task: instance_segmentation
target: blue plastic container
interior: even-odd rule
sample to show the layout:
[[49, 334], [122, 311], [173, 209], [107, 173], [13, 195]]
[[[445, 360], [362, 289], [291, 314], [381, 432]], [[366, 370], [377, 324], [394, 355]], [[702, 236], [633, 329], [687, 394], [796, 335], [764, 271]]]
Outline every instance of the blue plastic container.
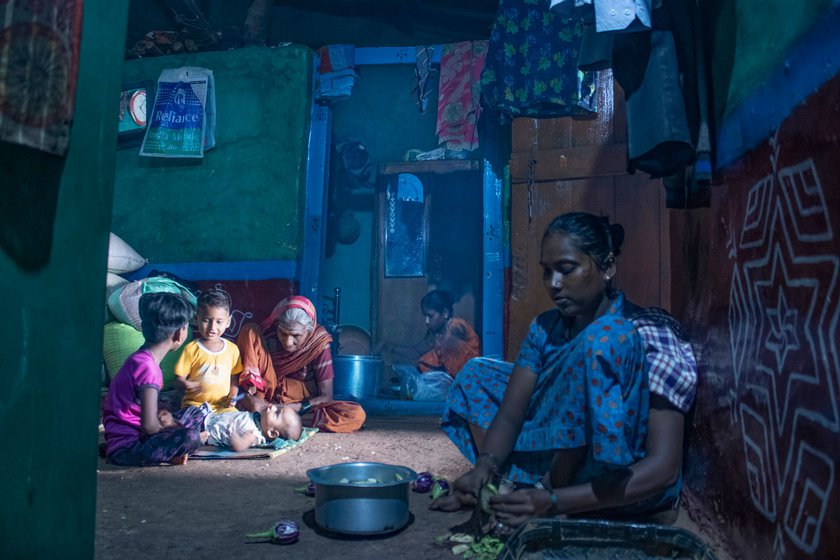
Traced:
[[334, 379], [333, 391], [336, 399], [341, 400], [352, 400], [357, 401], [376, 397], [383, 369], [383, 363], [380, 358], [373, 356], [340, 355], [333, 357]]

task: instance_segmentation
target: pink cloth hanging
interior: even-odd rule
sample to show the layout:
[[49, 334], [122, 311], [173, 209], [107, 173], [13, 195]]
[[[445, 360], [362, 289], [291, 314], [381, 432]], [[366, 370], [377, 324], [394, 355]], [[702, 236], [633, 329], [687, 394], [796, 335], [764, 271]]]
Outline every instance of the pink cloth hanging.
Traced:
[[437, 122], [436, 132], [440, 143], [450, 150], [472, 151], [478, 147], [478, 139], [476, 127], [480, 112], [480, 81], [488, 46], [488, 41], [467, 41], [444, 46], [441, 62]]

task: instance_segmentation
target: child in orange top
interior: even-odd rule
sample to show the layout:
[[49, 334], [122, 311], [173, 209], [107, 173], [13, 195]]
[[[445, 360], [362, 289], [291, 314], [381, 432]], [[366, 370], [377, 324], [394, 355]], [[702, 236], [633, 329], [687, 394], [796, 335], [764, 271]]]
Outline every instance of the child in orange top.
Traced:
[[199, 338], [186, 345], [175, 367], [175, 385], [184, 391], [182, 407], [199, 406], [206, 402], [214, 412], [236, 411], [232, 403], [238, 392], [238, 377], [243, 368], [239, 350], [236, 345], [221, 337], [231, 322], [231, 299], [225, 291], [218, 289], [211, 289], [199, 296], [196, 317]]
[[433, 290], [425, 295], [421, 301], [421, 309], [426, 321], [428, 331], [434, 338], [434, 347], [419, 358], [417, 365], [421, 372], [426, 372], [435, 370], [447, 372], [454, 378], [460, 369], [471, 359], [480, 355], [480, 345], [478, 337], [470, 324], [466, 321], [453, 315], [453, 300], [451, 295], [443, 290]]

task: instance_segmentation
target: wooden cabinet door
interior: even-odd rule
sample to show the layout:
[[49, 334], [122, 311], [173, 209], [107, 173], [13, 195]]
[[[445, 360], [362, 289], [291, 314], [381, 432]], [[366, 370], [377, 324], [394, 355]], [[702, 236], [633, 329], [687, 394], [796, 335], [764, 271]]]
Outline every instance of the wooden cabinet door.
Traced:
[[[476, 162], [465, 160], [450, 161], [383, 164], [380, 169], [377, 191], [376, 230], [374, 241], [373, 301], [375, 306], [372, 312], [372, 336], [374, 343], [387, 342], [403, 345], [412, 344], [422, 339], [427, 331], [420, 307], [420, 299], [431, 289], [447, 289], [456, 298], [455, 315], [467, 319], [480, 333], [482, 245], [482, 177]], [[399, 173], [411, 173], [419, 179], [423, 186], [425, 205], [426, 244], [424, 274], [420, 277], [394, 277], [385, 274], [386, 229], [393, 218], [387, 194], [388, 185], [396, 181]]]
[[[619, 87], [602, 88], [597, 118], [591, 119], [516, 119], [513, 128], [513, 151], [511, 161], [511, 296], [509, 302], [509, 328], [507, 359], [515, 358], [532, 318], [553, 305], [543, 288], [540, 265], [540, 244], [545, 228], [554, 217], [564, 212], [579, 211], [608, 216], [625, 228], [625, 241], [618, 259], [614, 286], [624, 291], [628, 298], [640, 305], [670, 308], [670, 280], [669, 223], [662, 183], [643, 173], [627, 174], [623, 94]], [[612, 81], [609, 71], [601, 79]]]

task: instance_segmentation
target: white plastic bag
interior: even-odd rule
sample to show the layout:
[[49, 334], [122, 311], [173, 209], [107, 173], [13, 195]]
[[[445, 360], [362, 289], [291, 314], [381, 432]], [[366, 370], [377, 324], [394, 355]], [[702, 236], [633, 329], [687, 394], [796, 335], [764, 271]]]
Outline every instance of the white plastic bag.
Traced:
[[416, 367], [409, 365], [393, 365], [394, 371], [400, 377], [401, 395], [405, 398], [417, 401], [443, 401], [447, 398], [453, 379], [447, 372], [439, 371], [420, 372]]

